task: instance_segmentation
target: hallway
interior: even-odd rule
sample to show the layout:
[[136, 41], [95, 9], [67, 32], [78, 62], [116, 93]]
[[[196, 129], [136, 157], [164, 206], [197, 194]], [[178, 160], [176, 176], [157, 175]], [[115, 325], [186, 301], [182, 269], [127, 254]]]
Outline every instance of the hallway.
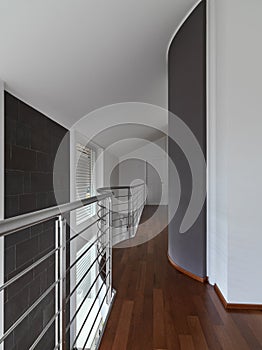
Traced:
[[[115, 301], [102, 341], [100, 350], [180, 350], [230, 349], [245, 350], [250, 349], [255, 350], [262, 349], [262, 312], [240, 311], [226, 312], [214, 291], [213, 287], [207, 284], [204, 285], [189, 278], [176, 271], [167, 260], [167, 228], [158, 236], [144, 244], [132, 248], [114, 249], [113, 258], [113, 285], [117, 292]], [[162, 220], [168, 220], [165, 206], [159, 215], [154, 219], [155, 225], [159, 225]], [[144, 211], [142, 218], [143, 222], [154, 210], [154, 206], [147, 206]], [[146, 234], [145, 230], [150, 230], [150, 226], [143, 231], [139, 228], [137, 235]]]

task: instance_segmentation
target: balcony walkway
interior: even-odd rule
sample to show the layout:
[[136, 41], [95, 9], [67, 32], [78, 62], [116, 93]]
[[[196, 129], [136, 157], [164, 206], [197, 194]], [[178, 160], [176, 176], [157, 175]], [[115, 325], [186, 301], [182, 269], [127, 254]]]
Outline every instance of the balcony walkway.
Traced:
[[[222, 349], [231, 350], [255, 350], [262, 349], [262, 312], [238, 311], [226, 312], [215, 294], [213, 287], [196, 282], [176, 271], [169, 263], [167, 259], [167, 228], [162, 233], [150, 241], [137, 247], [121, 249], [114, 249], [113, 270], [113, 285], [117, 291], [116, 299], [102, 341], [100, 350], [203, 350], [209, 349], [214, 350]], [[159, 225], [161, 220], [167, 220], [166, 210], [163, 206], [163, 210], [155, 219], [155, 225]], [[153, 211], [154, 207], [146, 207], [143, 214], [142, 221]], [[150, 227], [138, 231], [137, 235], [145, 235], [150, 231]]]

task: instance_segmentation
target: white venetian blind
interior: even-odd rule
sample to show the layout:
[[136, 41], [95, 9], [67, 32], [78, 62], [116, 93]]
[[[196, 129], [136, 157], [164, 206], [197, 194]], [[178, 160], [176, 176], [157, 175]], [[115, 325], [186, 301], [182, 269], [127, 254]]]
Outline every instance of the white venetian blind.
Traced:
[[[90, 147], [77, 143], [76, 148], [76, 157], [77, 161], [76, 168], [76, 191], [77, 199], [82, 199], [92, 197], [95, 193], [95, 159], [96, 155], [94, 150]], [[91, 217], [95, 214], [95, 204], [92, 204], [76, 210], [76, 224], [78, 225], [82, 223]]]
[[[88, 269], [92, 264], [94, 261], [96, 257], [96, 245], [93, 245], [88, 251], [77, 263], [76, 266], [76, 285], [80, 282], [83, 277]], [[78, 289], [79, 301], [78, 299], [79, 305], [83, 299], [95, 279], [96, 268], [96, 264], [94, 264], [94, 265], [83, 280], [82, 281]], [[93, 240], [82, 247], [77, 253], [77, 258], [79, 258], [93, 242]], [[91, 292], [89, 294], [88, 298], [93, 298], [94, 294], [95, 288], [92, 288]]]

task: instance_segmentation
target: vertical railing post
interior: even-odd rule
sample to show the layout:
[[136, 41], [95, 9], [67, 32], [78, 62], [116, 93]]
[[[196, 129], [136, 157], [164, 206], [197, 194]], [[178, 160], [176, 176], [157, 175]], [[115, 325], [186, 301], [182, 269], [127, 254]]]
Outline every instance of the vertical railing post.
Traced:
[[133, 190], [132, 197], [132, 209], [133, 207], [132, 214], [133, 214], [132, 217], [132, 224], [133, 222], [132, 229], [132, 236], [133, 238], [136, 224], [136, 216], [137, 212], [136, 214], [137, 204], [137, 188], [136, 186]]
[[111, 198], [108, 198], [108, 226], [107, 230], [108, 234], [108, 242], [106, 254], [107, 259], [107, 265], [106, 270], [108, 274], [107, 279], [107, 288], [109, 288], [109, 290], [107, 296], [107, 302], [108, 306], [111, 302], [112, 297], [111, 292], [112, 294], [112, 202]]
[[129, 186], [128, 191], [128, 226], [129, 238], [131, 238], [131, 214], [130, 216], [131, 208], [131, 190]]
[[59, 331], [60, 345], [59, 350], [66, 350], [66, 222], [64, 218], [60, 215], [58, 218], [59, 234], [59, 247], [60, 245], [59, 254], [59, 303], [60, 311]]
[[99, 248], [102, 252], [106, 244], [106, 224], [107, 220], [106, 213], [106, 199], [102, 201], [101, 202], [101, 220], [100, 225], [101, 223], [101, 232], [102, 236], [100, 240], [101, 244], [100, 248]]
[[[60, 234], [59, 221], [59, 217], [58, 217], [55, 222], [55, 250], [56, 248], [55, 257], [55, 282], [59, 281], [60, 279]], [[59, 346], [59, 350], [62, 347], [58, 345], [61, 343], [60, 332], [59, 334], [60, 313], [60, 291], [59, 293], [60, 285], [60, 281], [57, 285], [56, 283], [55, 292], [55, 314], [59, 314], [56, 318], [55, 321], [55, 347]]]
[[[5, 165], [4, 167], [5, 141], [5, 130], [4, 123], [5, 125], [4, 110], [4, 83], [0, 78], [0, 220], [4, 220], [4, 173]], [[4, 237], [0, 237], [0, 285], [4, 284], [4, 253], [5, 255], [4, 248]], [[0, 338], [4, 332], [4, 291], [0, 291]], [[0, 344], [0, 349], [3, 350], [4, 348], [4, 343]]]
[[144, 207], [146, 205], [147, 199], [147, 185], [145, 182], [143, 188], [144, 186]]

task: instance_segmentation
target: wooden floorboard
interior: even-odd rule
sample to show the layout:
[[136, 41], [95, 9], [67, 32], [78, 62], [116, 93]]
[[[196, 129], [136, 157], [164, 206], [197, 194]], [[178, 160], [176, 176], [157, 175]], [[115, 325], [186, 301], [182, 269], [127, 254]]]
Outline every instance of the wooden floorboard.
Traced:
[[[195, 281], [175, 270], [167, 260], [167, 229], [164, 229], [159, 235], [148, 242], [131, 248], [115, 248], [113, 254], [113, 285], [117, 292], [116, 297], [99, 350], [204, 350], [208, 349], [215, 350], [262, 350], [262, 311], [225, 311], [212, 286]], [[146, 207], [142, 218], [143, 228], [139, 228], [137, 235], [147, 235], [151, 227], [145, 223], [147, 219], [156, 208]], [[156, 227], [160, 227], [160, 223], [167, 222], [167, 212], [165, 207], [152, 219]]]

